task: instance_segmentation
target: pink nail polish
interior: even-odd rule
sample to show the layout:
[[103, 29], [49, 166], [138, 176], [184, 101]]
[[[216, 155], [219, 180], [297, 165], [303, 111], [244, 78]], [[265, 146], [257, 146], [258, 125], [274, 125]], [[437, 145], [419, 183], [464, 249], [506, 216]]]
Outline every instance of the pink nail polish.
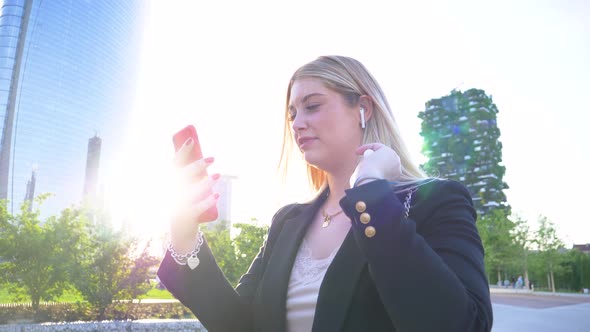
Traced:
[[218, 180], [219, 179], [221, 175], [218, 173], [214, 174], [210, 177], [214, 180]]
[[213, 162], [214, 161], [214, 157], [209, 157], [204, 159], [205, 163], [209, 164]]

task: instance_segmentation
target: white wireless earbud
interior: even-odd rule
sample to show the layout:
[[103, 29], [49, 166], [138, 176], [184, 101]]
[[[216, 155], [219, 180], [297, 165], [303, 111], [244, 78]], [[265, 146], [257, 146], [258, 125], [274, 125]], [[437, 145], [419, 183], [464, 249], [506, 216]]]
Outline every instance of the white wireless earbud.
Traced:
[[363, 157], [367, 157], [373, 153], [374, 153], [374, 150], [370, 149], [368, 149], [364, 151], [363, 156]]
[[361, 121], [361, 126], [364, 130], [365, 126], [365, 121], [364, 110], [365, 112], [364, 108], [360, 108], [359, 113], [360, 111]]

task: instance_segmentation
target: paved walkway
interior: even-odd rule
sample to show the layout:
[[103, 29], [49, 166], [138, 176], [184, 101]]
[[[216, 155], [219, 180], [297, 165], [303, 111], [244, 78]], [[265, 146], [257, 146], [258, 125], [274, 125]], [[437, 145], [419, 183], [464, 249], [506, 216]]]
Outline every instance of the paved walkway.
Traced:
[[[494, 314], [494, 321], [493, 332], [590, 332], [590, 294], [547, 293], [518, 290], [491, 288], [491, 292]], [[101, 330], [124, 331], [186, 331], [187, 327], [183, 324], [189, 324], [191, 329], [195, 328], [195, 321], [183, 320], [144, 320], [131, 322], [110, 322], [112, 329], [101, 329]], [[8, 325], [0, 326], [0, 331], [14, 332], [21, 331], [93, 331], [97, 329], [96, 322], [82, 322], [70, 324], [54, 324]], [[145, 303], [175, 302], [178, 300], [141, 300]]]
[[494, 314], [494, 321], [493, 332], [509, 332], [513, 331], [524, 332], [585, 332], [590, 331], [590, 295], [540, 293], [518, 292], [500, 292], [492, 290], [492, 298]]

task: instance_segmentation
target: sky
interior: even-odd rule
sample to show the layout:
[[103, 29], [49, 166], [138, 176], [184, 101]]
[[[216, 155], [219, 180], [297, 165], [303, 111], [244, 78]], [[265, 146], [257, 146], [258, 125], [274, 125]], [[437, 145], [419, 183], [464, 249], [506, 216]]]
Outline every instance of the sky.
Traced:
[[[422, 163], [419, 113], [429, 99], [445, 96], [452, 90], [482, 89], [491, 96], [499, 110], [498, 118], [506, 173], [504, 179], [511, 189], [504, 191], [514, 212], [527, 219], [534, 230], [539, 213], [545, 215], [557, 225], [558, 233], [567, 245], [590, 242], [590, 218], [584, 209], [590, 192], [590, 181], [585, 173], [590, 167], [590, 100], [590, 20], [590, 3], [583, 1], [391, 1], [210, 1], [152, 0], [150, 18], [146, 26], [139, 83], [131, 128], [123, 143], [126, 154], [122, 167], [111, 175], [116, 194], [111, 200], [119, 213], [133, 220], [134, 227], [145, 232], [157, 233], [168, 229], [173, 151], [171, 139], [173, 133], [191, 122], [197, 129], [204, 154], [217, 158], [210, 171], [236, 176], [232, 200], [232, 222], [241, 222], [256, 218], [266, 225], [281, 204], [309, 199], [304, 172], [295, 172], [283, 188], [275, 175], [281, 147], [286, 86], [291, 75], [297, 68], [321, 55], [332, 54], [351, 56], [361, 61], [382, 85], [414, 160]], [[131, 217], [124, 207], [136, 208]]]

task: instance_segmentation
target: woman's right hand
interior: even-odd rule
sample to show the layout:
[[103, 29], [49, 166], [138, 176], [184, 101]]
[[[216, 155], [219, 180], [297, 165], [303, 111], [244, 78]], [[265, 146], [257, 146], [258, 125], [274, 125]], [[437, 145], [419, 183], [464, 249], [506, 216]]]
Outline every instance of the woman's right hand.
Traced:
[[192, 250], [196, 243], [196, 235], [198, 231], [200, 222], [200, 216], [210, 208], [217, 204], [219, 194], [212, 191], [212, 187], [216, 183], [220, 176], [219, 174], [207, 175], [207, 167], [213, 163], [214, 159], [211, 157], [202, 159], [188, 163], [195, 142], [189, 138], [175, 154], [175, 194], [171, 225], [171, 238], [172, 244], [178, 252], [188, 252]]

